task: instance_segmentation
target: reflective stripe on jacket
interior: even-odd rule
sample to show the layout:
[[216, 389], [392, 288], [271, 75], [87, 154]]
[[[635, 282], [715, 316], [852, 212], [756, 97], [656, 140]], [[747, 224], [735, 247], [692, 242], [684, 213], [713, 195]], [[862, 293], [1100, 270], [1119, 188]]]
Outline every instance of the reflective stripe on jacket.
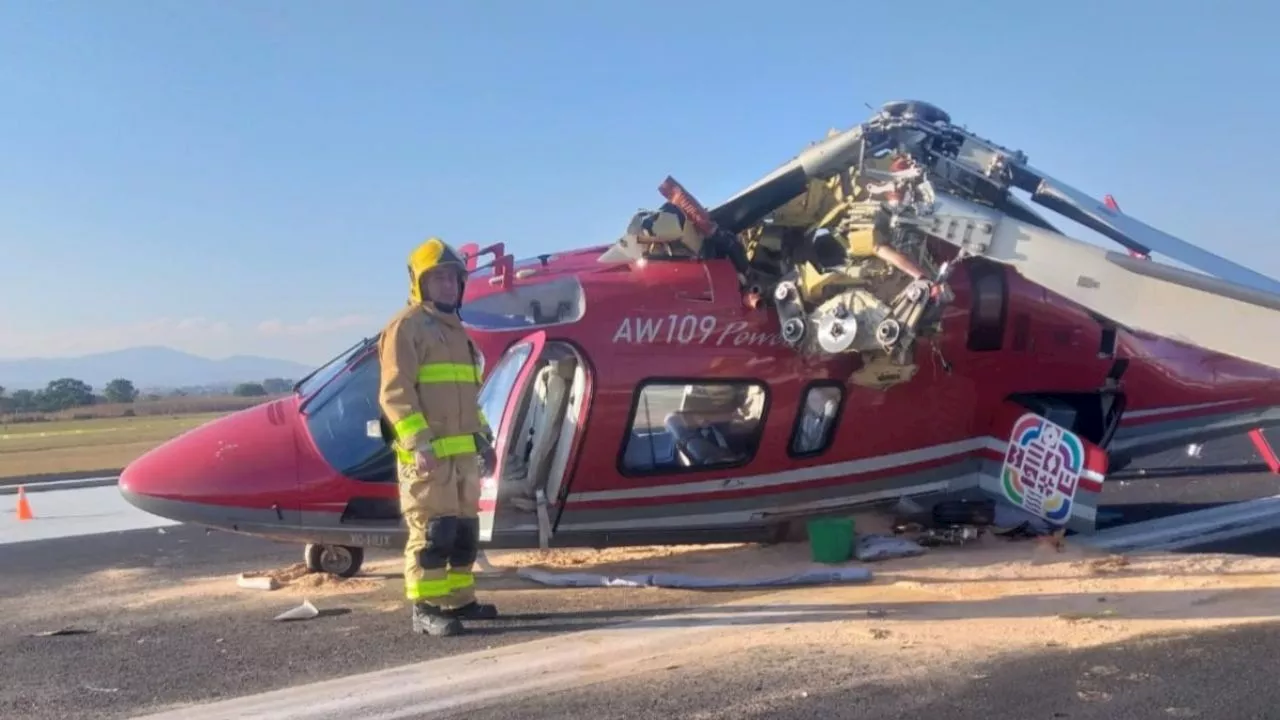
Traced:
[[438, 312], [432, 305], [409, 305], [388, 323], [379, 341], [379, 356], [381, 372], [379, 402], [383, 413], [392, 426], [396, 441], [397, 456], [403, 461], [412, 461], [412, 450], [430, 447], [437, 457], [477, 452], [475, 433], [489, 434], [489, 427], [478, 405], [481, 371], [478, 354], [456, 315]]

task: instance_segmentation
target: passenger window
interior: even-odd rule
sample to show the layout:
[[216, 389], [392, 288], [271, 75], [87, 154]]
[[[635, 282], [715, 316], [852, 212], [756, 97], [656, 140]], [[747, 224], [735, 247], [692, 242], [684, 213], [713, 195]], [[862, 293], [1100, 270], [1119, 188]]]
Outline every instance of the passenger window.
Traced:
[[744, 464], [754, 458], [762, 431], [767, 395], [764, 385], [759, 383], [724, 382], [694, 384], [654, 383], [643, 386], [639, 392], [622, 461], [622, 471], [627, 474], [637, 474], [721, 468]]
[[817, 385], [809, 388], [799, 409], [796, 424], [790, 446], [790, 453], [794, 456], [814, 455], [825, 451], [831, 445], [843, 397], [843, 388], [835, 385]]

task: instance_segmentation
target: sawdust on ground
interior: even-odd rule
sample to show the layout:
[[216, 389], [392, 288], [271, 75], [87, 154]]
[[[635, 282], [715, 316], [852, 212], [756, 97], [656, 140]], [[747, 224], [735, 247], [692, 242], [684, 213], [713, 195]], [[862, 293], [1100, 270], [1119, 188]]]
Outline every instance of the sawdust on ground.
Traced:
[[374, 592], [381, 589], [385, 583], [384, 577], [371, 577], [358, 575], [349, 579], [327, 573], [311, 573], [303, 563], [297, 563], [286, 567], [271, 570], [243, 572], [241, 576], [247, 578], [258, 578], [265, 577], [273, 579], [278, 587], [270, 592], [289, 591], [302, 591], [309, 595], [326, 594]]
[[[176, 580], [164, 567], [108, 568], [88, 574], [61, 589], [0, 602], [0, 616], [24, 622], [41, 622], [71, 613], [98, 619], [130, 613], [154, 614], [158, 617], [177, 616], [196, 618], [223, 611], [230, 605], [242, 605], [248, 608], [277, 604], [280, 597], [316, 600], [327, 597], [366, 597], [384, 590], [388, 577], [398, 577], [399, 566], [396, 562], [366, 563], [361, 574], [349, 579], [323, 573], [308, 573], [302, 563], [271, 569], [245, 569], [244, 576], [274, 576], [278, 587], [270, 591], [240, 587], [237, 582], [239, 574], [221, 574]], [[58, 600], [43, 600], [55, 594]]]
[[[1147, 553], [1116, 557], [1068, 541], [1059, 548], [1037, 540], [1012, 541], [987, 536], [961, 547], [934, 548], [919, 557], [865, 563], [875, 576], [869, 583], [784, 590], [762, 589], [770, 602], [806, 606], [794, 612], [795, 622], [769, 622], [716, 639], [717, 652], [733, 652], [733, 644], [750, 647], [821, 645], [825, 652], [891, 652], [901, 660], [908, 655], [926, 663], [979, 659], [985, 654], [1050, 647], [1080, 647], [1120, 641], [1152, 633], [1185, 632], [1218, 626], [1272, 620], [1280, 600], [1280, 559], [1241, 556]], [[381, 562], [368, 562], [359, 576], [347, 579], [307, 572], [300, 563], [274, 569], [244, 568], [245, 575], [272, 575], [281, 587], [271, 591], [240, 588], [235, 575], [216, 575], [174, 583], [161, 568], [105, 569], [81, 579], [82, 588], [60, 595], [103, 613], [180, 607], [184, 615], [232, 602], [255, 603], [285, 595], [303, 598], [341, 594], [364, 596], [370, 609], [401, 608], [398, 594], [387, 594], [399, 584], [400, 560]], [[602, 550], [506, 551], [487, 553], [480, 586], [500, 600], [505, 591], [545, 592], [546, 588], [515, 576], [520, 567], [614, 575], [664, 572], [723, 577], [784, 576], [812, 566], [807, 542], [762, 546], [752, 544], [614, 548]], [[38, 602], [6, 610], [39, 614]], [[602, 588], [573, 591], [605, 594], [615, 591]], [[718, 604], [715, 595], [709, 592], [706, 605]], [[859, 529], [875, 527], [860, 520]], [[897, 662], [905, 671], [913, 663]]]
[[[908, 681], [914, 676], [965, 668], [1011, 653], [1032, 653], [1050, 648], [1073, 649], [1128, 642], [1152, 642], [1219, 627], [1276, 620], [1280, 599], [1280, 558], [1150, 552], [1119, 556], [1068, 541], [1012, 540], [986, 536], [960, 547], [933, 548], [919, 557], [865, 563], [875, 577], [868, 583], [794, 589], [727, 606], [769, 617], [740, 623], [689, 650], [681, 662], [750, 663], [764, 657], [846, 654], [861, 661], [884, 655], [882, 680]], [[789, 574], [813, 565], [806, 542], [766, 546], [742, 545], [567, 551], [505, 553], [490, 560], [504, 574], [525, 566], [554, 571], [616, 575], [658, 571], [734, 578]], [[1115, 668], [1095, 668], [1084, 674], [1104, 675], [1121, 671]]]

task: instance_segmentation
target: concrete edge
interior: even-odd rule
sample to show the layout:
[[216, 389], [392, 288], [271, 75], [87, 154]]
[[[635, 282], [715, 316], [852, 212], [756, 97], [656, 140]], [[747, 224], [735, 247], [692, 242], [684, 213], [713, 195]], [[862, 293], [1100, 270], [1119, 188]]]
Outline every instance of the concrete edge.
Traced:
[[44, 483], [110, 477], [119, 477], [126, 469], [122, 467], [104, 467], [95, 469], [79, 471], [71, 471], [0, 477], [0, 487], [23, 485], [34, 485]]
[[[70, 490], [110, 486], [118, 483], [118, 476], [102, 477], [42, 481], [21, 485], [27, 494], [65, 490]], [[20, 486], [16, 484], [10, 485], [0, 485], [0, 496], [17, 495]]]

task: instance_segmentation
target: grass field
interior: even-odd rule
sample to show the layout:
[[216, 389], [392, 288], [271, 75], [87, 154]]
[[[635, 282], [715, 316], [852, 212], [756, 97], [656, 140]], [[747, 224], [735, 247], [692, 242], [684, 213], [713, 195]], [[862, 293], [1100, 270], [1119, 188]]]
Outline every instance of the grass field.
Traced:
[[[100, 406], [81, 408], [39, 418], [26, 417], [20, 422], [10, 422], [0, 419], [0, 480], [46, 476], [67, 477], [114, 473], [141, 455], [169, 439], [230, 412], [266, 401], [267, 397], [251, 398], [199, 398], [135, 403], [129, 406]], [[121, 416], [125, 410], [133, 410], [133, 416]], [[64, 419], [69, 416], [87, 419]]]

